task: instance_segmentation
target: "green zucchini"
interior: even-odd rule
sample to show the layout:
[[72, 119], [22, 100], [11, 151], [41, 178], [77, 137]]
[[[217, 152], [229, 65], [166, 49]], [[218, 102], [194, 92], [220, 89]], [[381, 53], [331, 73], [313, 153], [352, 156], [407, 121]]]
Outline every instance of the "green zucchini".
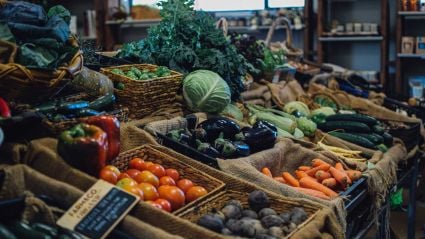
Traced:
[[371, 133], [373, 134], [359, 133], [354, 133], [354, 134], [365, 138], [369, 140], [376, 145], [378, 145], [382, 143], [383, 143], [383, 139], [382, 136], [381, 136], [377, 134]]
[[28, 225], [23, 222], [17, 221], [13, 222], [12, 222], [9, 227], [10, 231], [15, 234], [18, 238], [33, 239], [51, 239], [54, 238], [41, 232], [35, 230]]
[[103, 110], [111, 105], [115, 102], [115, 95], [111, 94], [107, 94], [107, 95], [100, 97], [97, 99], [89, 103], [89, 108], [95, 110]]
[[298, 128], [295, 128], [293, 136], [297, 139], [300, 139], [304, 137], [304, 133]]
[[326, 121], [351, 121], [363, 123], [369, 125], [367, 126], [372, 126], [377, 124], [379, 122], [374, 118], [366, 115], [358, 114], [334, 114], [336, 115], [331, 115], [326, 118]]
[[58, 236], [58, 229], [54, 227], [45, 224], [39, 223], [35, 223], [31, 225], [32, 228], [37, 231], [51, 236], [54, 237]]
[[348, 133], [334, 132], [329, 132], [329, 134], [336, 137], [354, 144], [364, 147], [372, 149], [374, 149], [376, 148], [374, 143], [371, 142], [371, 141], [364, 137]]
[[339, 130], [343, 130], [349, 132], [364, 133], [368, 133], [372, 132], [368, 125], [364, 124], [364, 123], [348, 121], [330, 121], [322, 124], [318, 124], [318, 128], [327, 132], [330, 131]]
[[391, 146], [393, 143], [393, 136], [386, 132], [382, 134], [384, 144], [388, 146]]
[[7, 228], [2, 224], [0, 224], [0, 238], [5, 239], [17, 239], [17, 237]]
[[382, 127], [378, 125], [376, 125], [372, 127], [373, 132], [379, 135], [381, 135], [385, 133], [385, 129]]

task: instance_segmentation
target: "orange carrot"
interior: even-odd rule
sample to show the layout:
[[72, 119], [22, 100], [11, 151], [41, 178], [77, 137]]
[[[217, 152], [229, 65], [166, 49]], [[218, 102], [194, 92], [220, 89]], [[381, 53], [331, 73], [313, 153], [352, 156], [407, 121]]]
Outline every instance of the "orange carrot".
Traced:
[[329, 188], [319, 183], [314, 181], [307, 177], [303, 177], [305, 178], [300, 179], [300, 183], [301, 187], [317, 190], [322, 192], [326, 195], [330, 197], [335, 197], [339, 195], [336, 192]]
[[329, 200], [331, 198], [322, 192], [312, 189], [297, 187], [292, 187], [296, 190], [305, 194], [316, 197], [323, 199]]
[[315, 177], [316, 172], [320, 170], [327, 171], [329, 170], [330, 166], [329, 164], [323, 164], [306, 171], [306, 172], [309, 176], [314, 177]]
[[303, 171], [307, 171], [311, 169], [311, 167], [309, 166], [300, 166], [298, 169], [298, 170]]
[[265, 167], [263, 168], [262, 168], [261, 172], [265, 175], [269, 177], [273, 177], [271, 172], [269, 168]]
[[322, 181], [322, 185], [323, 185], [329, 188], [333, 189], [335, 188], [337, 183], [335, 179], [336, 178], [329, 178], [327, 179], [326, 179]]
[[336, 168], [332, 167], [331, 167], [329, 171], [330, 171], [331, 175], [335, 178], [338, 183], [345, 188], [346, 187], [348, 183], [348, 178], [349, 180], [347, 173], [344, 171], [337, 170]]
[[286, 184], [286, 182], [284, 178], [282, 177], [274, 177], [273, 179], [277, 181], [278, 182], [285, 184]]
[[361, 178], [362, 174], [360, 171], [356, 170], [347, 170], [346, 172], [348, 176], [353, 182]]
[[317, 167], [321, 165], [329, 165], [330, 168], [330, 165], [324, 161], [320, 159], [317, 158], [312, 160], [312, 165], [313, 167]]
[[295, 174], [298, 179], [301, 179], [303, 177], [308, 176], [306, 172], [305, 171], [297, 170], [296, 169]]
[[317, 178], [320, 182], [331, 177], [330, 173], [326, 172], [322, 170], [320, 170], [316, 172], [315, 176], [316, 180]]
[[282, 175], [283, 179], [284, 178], [288, 185], [294, 186], [295, 187], [299, 187], [300, 185], [298, 180], [289, 173], [287, 172], [283, 172]]
[[338, 163], [335, 164], [335, 167], [337, 170], [344, 171], [344, 168], [342, 164], [338, 162]]

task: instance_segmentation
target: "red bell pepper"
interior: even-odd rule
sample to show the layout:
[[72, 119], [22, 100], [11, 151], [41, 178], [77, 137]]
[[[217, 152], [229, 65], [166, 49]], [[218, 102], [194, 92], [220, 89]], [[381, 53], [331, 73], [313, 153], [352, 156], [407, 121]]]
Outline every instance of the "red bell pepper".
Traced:
[[4, 99], [0, 97], [0, 116], [4, 118], [12, 117], [11, 116], [11, 112], [9, 107], [7, 103]]
[[105, 166], [108, 153], [108, 145], [107, 134], [100, 128], [94, 125], [82, 124], [78, 124], [72, 128], [61, 133], [58, 140], [57, 150], [60, 156], [68, 163], [72, 166], [92, 175], [97, 177], [101, 169]]
[[118, 119], [116, 117], [112, 116], [100, 115], [102, 116], [94, 116], [86, 118], [82, 120], [83, 122], [91, 125], [95, 125], [102, 129], [107, 134], [108, 144], [108, 152], [107, 161], [113, 160], [113, 159], [117, 157], [120, 151], [120, 123]]

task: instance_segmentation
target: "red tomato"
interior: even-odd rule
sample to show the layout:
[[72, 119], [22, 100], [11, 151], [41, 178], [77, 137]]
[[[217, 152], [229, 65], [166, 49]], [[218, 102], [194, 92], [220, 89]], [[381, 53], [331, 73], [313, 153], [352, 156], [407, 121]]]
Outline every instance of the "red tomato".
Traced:
[[178, 209], [185, 205], [185, 196], [183, 191], [177, 187], [175, 186], [163, 185], [158, 188], [159, 196], [160, 198], [165, 199], [170, 202], [173, 211]]
[[154, 174], [150, 172], [145, 170], [146, 171], [142, 171], [140, 174], [139, 173], [135, 179], [138, 183], [143, 183], [141, 182], [149, 183], [156, 187], [160, 186], [159, 185], [159, 179]]
[[164, 176], [160, 178], [159, 181], [160, 185], [167, 185], [176, 186], [176, 184], [174, 180], [169, 176]]
[[123, 187], [122, 188], [122, 189], [135, 195], [139, 197], [141, 199], [139, 200], [144, 200], [144, 195], [142, 190], [136, 186], [127, 185]]
[[118, 177], [118, 181], [125, 178], [132, 178], [126, 173], [120, 173]]
[[144, 201], [147, 203], [159, 209], [163, 209], [161, 205], [153, 201]]
[[186, 179], [182, 179], [178, 181], [177, 184], [178, 187], [185, 192], [187, 192], [189, 189], [190, 188], [194, 186], [193, 182], [190, 180]]
[[102, 169], [107, 169], [112, 171], [116, 174], [119, 175], [120, 173], [119, 169], [116, 167], [112, 165], [108, 165], [106, 166]]
[[148, 166], [149, 167], [155, 163], [149, 161], [145, 161], [145, 163], [144, 170], [148, 170]]
[[160, 198], [154, 201], [154, 202], [160, 205], [161, 205], [162, 209], [168, 212], [171, 212], [171, 203], [168, 201], [164, 199]]
[[208, 193], [206, 189], [204, 187], [198, 186], [193, 186], [187, 191], [185, 197], [186, 195], [186, 202], [188, 203], [193, 201], [207, 194]]
[[162, 177], [166, 175], [164, 167], [160, 166], [162, 165], [157, 164], [153, 164], [149, 166], [148, 166], [147, 170], [151, 172], [157, 176], [158, 178]]
[[104, 168], [100, 171], [99, 176], [99, 178], [108, 182], [115, 185], [117, 183], [118, 179], [118, 175], [114, 172], [106, 168]]
[[150, 201], [156, 200], [159, 196], [157, 189], [152, 184], [146, 183], [141, 183], [137, 186], [143, 191], [144, 195], [144, 199], [147, 200], [152, 200]]
[[169, 168], [171, 169], [166, 169], [166, 175], [171, 177], [176, 182], [178, 181], [180, 176], [177, 170], [173, 169]]
[[140, 171], [142, 171], [146, 169], [145, 167], [145, 163], [143, 159], [136, 157], [131, 160], [130, 160], [129, 164], [129, 168], [132, 169], [136, 169]]
[[142, 172], [136, 169], [129, 169], [125, 172], [132, 178], [135, 179], [137, 176], [138, 175]]
[[136, 186], [138, 185], [136, 181], [134, 179], [130, 178], [124, 178], [120, 180], [119, 180], [116, 185], [118, 187], [122, 188], [126, 186]]

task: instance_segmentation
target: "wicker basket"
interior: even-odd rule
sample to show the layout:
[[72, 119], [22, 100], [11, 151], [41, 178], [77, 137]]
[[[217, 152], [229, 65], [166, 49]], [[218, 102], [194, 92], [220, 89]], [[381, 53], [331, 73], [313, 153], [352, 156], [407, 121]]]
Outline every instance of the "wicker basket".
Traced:
[[[15, 49], [12, 53], [8, 63], [4, 64], [0, 64], [0, 95], [9, 101], [28, 103], [38, 103], [50, 97], [59, 91], [76, 75], [80, 72], [83, 66], [83, 59], [80, 51], [77, 52], [72, 59], [69, 64], [62, 66], [53, 71], [31, 70], [21, 65], [12, 62], [17, 51]], [[10, 43], [4, 41], [0, 41], [0, 47], [10, 47]], [[72, 38], [70, 41], [70, 45], [77, 47], [78, 46], [76, 38]]]
[[[248, 207], [248, 192], [244, 192], [229, 190], [223, 191], [213, 197], [206, 200], [202, 203], [183, 212], [177, 215], [192, 222], [196, 223], [198, 219], [202, 216], [215, 210], [219, 210], [224, 207], [227, 202], [233, 199], [241, 201], [241, 202], [244, 207]], [[292, 210], [295, 207], [299, 207], [304, 208], [308, 215], [309, 215], [308, 219], [299, 225], [298, 225], [296, 229], [284, 238], [289, 238], [293, 234], [314, 219], [319, 210], [318, 208], [312, 206], [306, 205], [296, 201], [289, 201], [286, 199], [272, 195], [268, 195], [270, 200], [271, 206], [278, 214]]]
[[115, 67], [102, 68], [101, 72], [109, 77], [114, 83], [122, 83], [126, 86], [124, 90], [119, 90], [115, 89], [115, 94], [117, 97], [117, 103], [130, 109], [130, 113], [129, 117], [133, 119], [140, 119], [158, 110], [160, 108], [172, 104], [175, 100], [183, 75], [175, 71], [171, 71], [171, 76], [156, 78], [149, 80], [134, 80], [128, 77], [121, 75], [112, 72], [112, 69], [119, 69], [125, 71], [129, 70], [131, 67], [135, 67], [141, 70], [146, 69], [152, 71], [156, 70], [158, 66], [146, 64], [139, 64], [137, 65], [126, 65]]
[[220, 192], [225, 185], [223, 182], [213, 177], [208, 175], [203, 172], [188, 165], [178, 160], [147, 145], [136, 149], [130, 150], [126, 152], [121, 154], [115, 159], [110, 163], [117, 167], [120, 171], [127, 170], [129, 161], [135, 157], [143, 158], [141, 159], [145, 160], [150, 161], [154, 163], [160, 164], [167, 168], [173, 168], [177, 170], [182, 178], [190, 179], [195, 185], [199, 185], [205, 188], [208, 192], [208, 194], [194, 201], [187, 204], [183, 207], [173, 212], [174, 214], [178, 214], [211, 197]]

